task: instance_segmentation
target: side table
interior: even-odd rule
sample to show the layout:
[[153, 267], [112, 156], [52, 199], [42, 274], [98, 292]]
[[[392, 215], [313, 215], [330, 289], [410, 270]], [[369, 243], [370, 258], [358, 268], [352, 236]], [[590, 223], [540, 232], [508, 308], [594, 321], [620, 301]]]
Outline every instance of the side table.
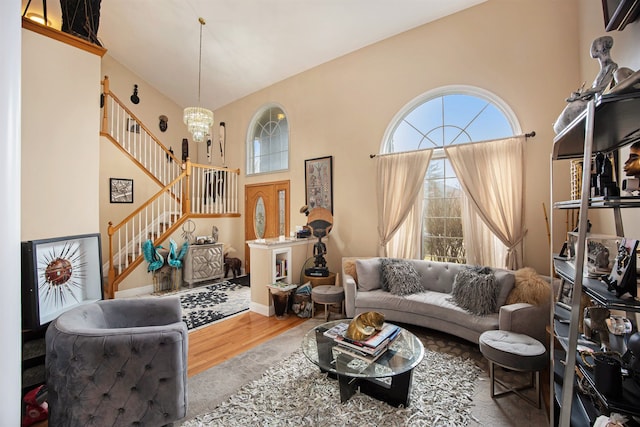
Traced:
[[312, 287], [313, 288], [317, 286], [324, 285], [335, 285], [336, 279], [336, 273], [330, 272], [329, 276], [325, 277], [309, 276], [303, 274], [304, 283], [310, 282]]
[[282, 320], [288, 317], [287, 310], [288, 306], [289, 296], [298, 286], [294, 284], [281, 284], [277, 283], [275, 284], [267, 285], [268, 288], [272, 297], [276, 319]]

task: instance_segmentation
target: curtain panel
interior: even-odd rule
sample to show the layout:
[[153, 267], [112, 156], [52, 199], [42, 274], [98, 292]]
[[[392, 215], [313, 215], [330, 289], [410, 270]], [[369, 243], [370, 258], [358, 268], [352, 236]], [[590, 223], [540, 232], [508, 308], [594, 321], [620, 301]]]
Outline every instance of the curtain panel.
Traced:
[[[524, 225], [524, 154], [526, 137], [518, 136], [504, 139], [445, 147], [445, 151], [467, 197], [477, 214], [491, 231], [507, 248], [505, 267], [511, 269], [521, 268], [523, 264], [523, 239], [526, 233]], [[484, 241], [481, 245], [493, 245], [492, 241]], [[483, 259], [479, 264], [486, 264]]]
[[432, 155], [432, 150], [419, 150], [415, 151], [389, 154], [376, 156], [377, 168], [377, 179], [376, 188], [378, 208], [378, 226], [379, 242], [378, 255], [387, 256], [402, 258], [416, 258], [420, 255], [421, 239], [422, 203], [423, 197], [418, 197], [423, 188], [426, 171]]

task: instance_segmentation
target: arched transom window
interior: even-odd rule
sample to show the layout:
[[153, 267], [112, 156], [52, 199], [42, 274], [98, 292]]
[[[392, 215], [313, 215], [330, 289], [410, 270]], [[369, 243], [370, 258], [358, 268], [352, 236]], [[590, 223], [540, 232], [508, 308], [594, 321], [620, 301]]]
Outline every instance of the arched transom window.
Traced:
[[404, 107], [396, 116], [389, 127], [385, 136], [381, 153], [388, 153], [427, 149], [435, 149], [425, 177], [422, 237], [422, 258], [438, 261], [457, 262], [466, 263], [462, 223], [462, 190], [454, 171], [446, 157], [443, 148], [449, 145], [472, 143], [508, 137], [520, 133], [519, 126], [514, 114], [502, 100], [487, 91], [472, 87], [455, 86], [436, 89], [418, 97]]

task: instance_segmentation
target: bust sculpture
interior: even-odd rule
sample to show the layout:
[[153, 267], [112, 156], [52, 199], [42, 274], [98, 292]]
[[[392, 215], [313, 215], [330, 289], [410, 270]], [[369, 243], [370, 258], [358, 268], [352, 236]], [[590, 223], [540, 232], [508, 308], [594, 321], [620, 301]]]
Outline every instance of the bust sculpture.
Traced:
[[596, 95], [602, 94], [604, 90], [611, 85], [614, 80], [614, 74], [618, 68], [618, 64], [613, 61], [610, 56], [610, 51], [613, 45], [613, 38], [610, 36], [603, 36], [595, 39], [592, 43], [590, 53], [592, 58], [598, 59], [600, 66], [600, 70], [595, 79], [591, 87], [585, 90], [581, 87], [570, 95], [566, 100], [568, 104], [558, 118], [553, 127], [555, 132], [559, 133], [579, 115], [586, 107], [587, 102]]

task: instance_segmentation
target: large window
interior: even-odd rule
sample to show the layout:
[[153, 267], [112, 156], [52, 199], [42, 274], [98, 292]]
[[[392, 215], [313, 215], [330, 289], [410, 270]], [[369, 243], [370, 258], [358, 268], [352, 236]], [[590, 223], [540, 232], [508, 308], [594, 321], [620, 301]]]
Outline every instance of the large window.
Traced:
[[418, 97], [397, 114], [385, 137], [385, 142], [382, 152], [386, 153], [408, 151], [422, 149], [435, 149], [426, 174], [424, 184], [424, 203], [422, 227], [422, 254], [424, 259], [462, 263], [466, 262], [463, 229], [462, 199], [463, 193], [458, 180], [444, 152], [444, 146], [497, 139], [515, 135], [519, 130], [515, 116], [501, 100], [489, 93], [476, 88], [466, 87], [449, 87], [430, 92]]
[[261, 109], [254, 117], [250, 125], [247, 140], [247, 148], [246, 169], [248, 175], [255, 174], [288, 170], [289, 148], [289, 136], [287, 116], [281, 107], [273, 105], [269, 105]]

